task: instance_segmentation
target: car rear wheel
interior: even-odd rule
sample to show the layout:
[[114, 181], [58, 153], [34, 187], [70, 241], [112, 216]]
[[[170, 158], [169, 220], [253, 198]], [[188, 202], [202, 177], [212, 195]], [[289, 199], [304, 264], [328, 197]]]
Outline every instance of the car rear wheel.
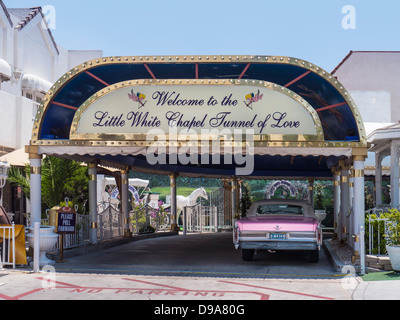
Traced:
[[310, 262], [317, 263], [319, 260], [319, 250], [310, 250], [306, 251], [306, 258], [308, 262]]
[[254, 249], [242, 249], [242, 260], [244, 261], [248, 261], [252, 260], [252, 258], [254, 254]]

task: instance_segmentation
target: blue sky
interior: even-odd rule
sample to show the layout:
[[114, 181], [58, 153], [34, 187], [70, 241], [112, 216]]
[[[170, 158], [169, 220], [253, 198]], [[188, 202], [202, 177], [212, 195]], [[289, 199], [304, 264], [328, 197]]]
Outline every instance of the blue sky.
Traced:
[[[102, 49], [104, 56], [121, 55], [273, 55], [290, 56], [307, 60], [331, 72], [351, 50], [400, 50], [399, 34], [400, 30], [400, 1], [392, 0], [371, 1], [367, 0], [305, 0], [301, 1], [237, 0], [148, 0], [138, 1], [116, 0], [110, 1], [97, 0], [3, 0], [7, 7], [27, 7], [52, 5], [55, 10], [55, 27], [52, 31], [57, 43], [67, 49]], [[342, 14], [342, 8], [346, 5], [352, 5], [355, 10], [355, 29], [343, 29], [341, 19], [348, 17], [348, 12]]]

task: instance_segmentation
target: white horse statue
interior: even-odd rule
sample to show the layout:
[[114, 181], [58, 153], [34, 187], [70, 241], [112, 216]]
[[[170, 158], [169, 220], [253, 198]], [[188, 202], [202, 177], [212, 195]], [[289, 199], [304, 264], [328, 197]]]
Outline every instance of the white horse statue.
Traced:
[[196, 204], [197, 198], [201, 197], [207, 200], [208, 198], [207, 193], [204, 187], [200, 187], [192, 192], [189, 196], [186, 197], [181, 195], [177, 195], [177, 213], [179, 209], [182, 211], [184, 207], [189, 206]]

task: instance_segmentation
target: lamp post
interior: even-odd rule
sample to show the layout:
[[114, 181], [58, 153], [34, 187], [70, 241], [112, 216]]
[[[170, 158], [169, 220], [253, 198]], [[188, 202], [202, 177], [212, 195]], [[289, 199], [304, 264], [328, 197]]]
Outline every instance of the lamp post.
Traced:
[[0, 202], [0, 206], [3, 206], [3, 193], [2, 189], [4, 188], [8, 175], [8, 171], [10, 167], [10, 164], [7, 162], [0, 161], [0, 187], [1, 191]]

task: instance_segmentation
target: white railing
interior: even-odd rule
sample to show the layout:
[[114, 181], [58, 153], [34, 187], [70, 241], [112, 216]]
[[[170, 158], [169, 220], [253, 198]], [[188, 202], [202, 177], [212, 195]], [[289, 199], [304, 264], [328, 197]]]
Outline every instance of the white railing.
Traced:
[[101, 241], [119, 237], [123, 235], [123, 224], [122, 213], [110, 203], [103, 211], [98, 213], [97, 220], [98, 224], [97, 235], [98, 240]]
[[201, 207], [202, 221], [202, 232], [218, 232], [218, 211], [216, 206], [203, 206]]
[[202, 206], [200, 202], [192, 206], [186, 206], [183, 212], [182, 223], [183, 221], [183, 232], [218, 232], [218, 211], [216, 206]]
[[[366, 211], [366, 215], [368, 218], [368, 224], [367, 228], [368, 232], [368, 249], [367, 251], [369, 255], [385, 255], [387, 254], [385, 246], [385, 236], [389, 233], [387, 228], [389, 220], [385, 218], [380, 217], [383, 212], [383, 209], [374, 208]], [[374, 214], [377, 217], [370, 217]]]
[[[47, 208], [46, 213], [47, 217], [42, 219], [41, 220], [41, 226], [49, 226], [49, 217], [48, 210]], [[26, 226], [28, 227], [32, 226], [33, 228], [33, 224], [31, 225], [30, 213], [27, 213], [26, 216]]]
[[90, 216], [88, 215], [77, 214], [76, 217], [76, 224], [75, 233], [71, 234], [65, 234], [64, 237], [64, 249], [69, 248], [80, 246], [85, 244], [90, 243]]
[[5, 265], [12, 265], [13, 268], [15, 268], [15, 227], [14, 222], [12, 225], [8, 226], [0, 226], [0, 268], [1, 268]]

